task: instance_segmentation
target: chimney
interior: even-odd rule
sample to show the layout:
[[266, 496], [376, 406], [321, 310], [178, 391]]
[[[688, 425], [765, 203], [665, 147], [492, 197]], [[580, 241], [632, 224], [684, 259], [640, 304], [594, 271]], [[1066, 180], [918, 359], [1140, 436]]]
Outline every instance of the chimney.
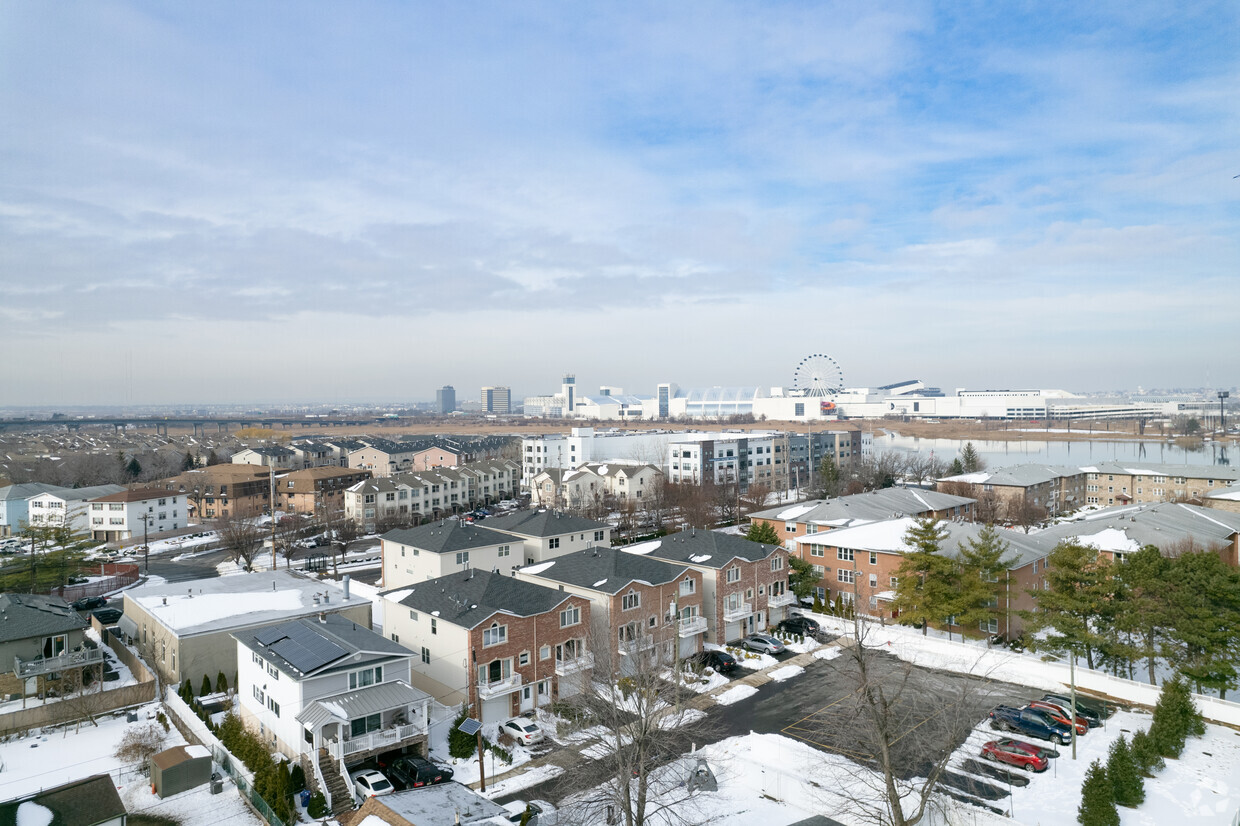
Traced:
[[321, 596], [317, 591], [313, 596], [313, 601], [315, 605], [321, 604]]
[[323, 592], [323, 603], [325, 604], [330, 602], [330, 594], [328, 589]]
[[162, 601], [163, 605], [167, 606], [167, 597], [165, 596]]
[[343, 584], [344, 600], [347, 602], [350, 598], [350, 575], [345, 574], [342, 580]]

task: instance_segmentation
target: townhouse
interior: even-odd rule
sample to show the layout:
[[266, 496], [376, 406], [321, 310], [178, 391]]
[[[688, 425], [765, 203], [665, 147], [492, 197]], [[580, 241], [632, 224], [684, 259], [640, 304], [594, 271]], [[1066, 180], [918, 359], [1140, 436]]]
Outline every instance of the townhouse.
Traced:
[[521, 540], [524, 551], [524, 564], [530, 565], [558, 556], [593, 546], [611, 546], [611, 526], [605, 523], [558, 511], [538, 509], [518, 511], [510, 514], [486, 519], [485, 524], [488, 529], [511, 535]]
[[263, 445], [255, 447], [242, 449], [231, 456], [231, 463], [262, 466], [282, 470], [288, 470], [300, 467], [299, 458], [297, 452], [291, 448], [279, 445]]
[[650, 496], [654, 495], [655, 488], [662, 482], [663, 472], [651, 464], [638, 463], [610, 462], [603, 464], [587, 465], [588, 468], [603, 480], [605, 493], [608, 500], [620, 505], [630, 502], [640, 504]]
[[947, 477], [939, 480], [938, 490], [971, 497], [980, 501], [991, 498], [998, 505], [998, 516], [1015, 514], [1021, 508], [1044, 512], [1051, 516], [1073, 512], [1087, 502], [1086, 475], [1082, 468], [1036, 464], [1023, 464], [990, 471], [983, 471]]
[[1202, 502], [1214, 492], [1240, 482], [1240, 468], [1212, 465], [1187, 465], [1144, 463], [1124, 463], [1108, 461], [1080, 468], [1081, 472], [1086, 475], [1086, 502], [1105, 506], [1173, 501]]
[[507, 461], [485, 461], [458, 468], [440, 468], [429, 471], [404, 473], [394, 476], [380, 476], [352, 486], [343, 493], [345, 516], [368, 530], [380, 529], [387, 524], [414, 524], [516, 496], [518, 464]]
[[454, 572], [475, 569], [508, 573], [524, 563], [524, 547], [521, 540], [510, 534], [492, 530], [479, 524], [450, 519], [415, 527], [389, 531], [380, 538], [383, 579], [386, 588], [403, 587], [442, 577]]
[[79, 488], [60, 488], [35, 494], [27, 499], [27, 523], [34, 527], [66, 527], [75, 534], [85, 533], [91, 529], [89, 501], [100, 496], [122, 492], [126, 489], [119, 485], [98, 485]]
[[56, 596], [0, 593], [0, 692], [8, 699], [20, 697], [25, 705], [26, 696], [41, 696], [49, 689], [64, 685], [64, 679], [71, 674], [70, 686], [81, 686], [89, 682], [84, 672], [92, 672], [97, 680], [102, 677], [103, 654], [101, 649], [86, 637], [88, 622], [64, 600]]
[[352, 468], [368, 470], [376, 477], [392, 476], [414, 470], [414, 457], [418, 452], [417, 445], [410, 443], [404, 443], [381, 439], [368, 439], [362, 446], [350, 452], [348, 456], [348, 467]]
[[469, 569], [385, 592], [385, 629], [394, 640], [418, 653], [413, 682], [443, 704], [468, 703], [483, 723], [498, 722], [582, 690], [589, 682], [594, 658], [589, 649], [590, 601], [581, 596], [486, 570]]
[[535, 476], [530, 486], [531, 506], [543, 508], [569, 508], [575, 510], [602, 508], [606, 492], [606, 482], [588, 465], [582, 465], [579, 469], [546, 468]]
[[789, 607], [796, 601], [788, 586], [788, 551], [780, 546], [757, 543], [740, 536], [713, 531], [683, 531], [648, 542], [621, 548], [625, 552], [685, 565], [701, 574], [703, 615], [707, 621], [706, 641], [722, 644], [765, 629], [787, 617]]
[[344, 497], [346, 489], [370, 478], [370, 471], [328, 466], [322, 466], [296, 470], [278, 475], [276, 479], [276, 508], [287, 512], [312, 515], [344, 513], [345, 509]]
[[666, 662], [691, 655], [702, 649], [702, 639], [708, 627], [702, 603], [703, 584], [701, 573], [688, 566], [606, 547], [592, 547], [516, 570], [516, 578], [586, 598], [590, 602], [592, 622], [589, 647], [594, 652], [596, 674], [622, 675], [636, 666], [633, 658], [642, 656], [657, 657]]
[[87, 504], [91, 539], [102, 542], [121, 540], [182, 528], [188, 524], [188, 499], [180, 492], [156, 488], [145, 488], [132, 490], [124, 490], [91, 499]]

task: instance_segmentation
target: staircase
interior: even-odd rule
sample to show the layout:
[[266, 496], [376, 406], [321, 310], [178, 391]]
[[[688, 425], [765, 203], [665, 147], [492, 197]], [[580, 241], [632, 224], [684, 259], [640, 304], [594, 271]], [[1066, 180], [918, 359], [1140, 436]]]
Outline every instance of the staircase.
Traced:
[[354, 797], [348, 781], [341, 777], [337, 763], [325, 748], [318, 751], [318, 763], [320, 773], [326, 786], [332, 802], [331, 815], [335, 817], [354, 808]]

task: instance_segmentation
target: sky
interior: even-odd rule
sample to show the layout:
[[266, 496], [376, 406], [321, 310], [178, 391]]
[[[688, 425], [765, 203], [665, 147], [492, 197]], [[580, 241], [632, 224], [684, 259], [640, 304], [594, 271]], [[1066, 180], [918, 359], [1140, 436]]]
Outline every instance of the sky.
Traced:
[[286, 2], [139, 3], [11, 1], [0, 9], [0, 398], [7, 405], [427, 400], [445, 383], [470, 400], [482, 385], [510, 385], [517, 395], [555, 392], [563, 372], [576, 372], [581, 393], [605, 384], [652, 394], [657, 383], [791, 386], [797, 361], [813, 352], [833, 355], [851, 387], [917, 378], [944, 388], [1056, 387], [1072, 390], [1234, 385], [1240, 370], [1240, 177], [1240, 4], [1221, 3], [738, 3]]

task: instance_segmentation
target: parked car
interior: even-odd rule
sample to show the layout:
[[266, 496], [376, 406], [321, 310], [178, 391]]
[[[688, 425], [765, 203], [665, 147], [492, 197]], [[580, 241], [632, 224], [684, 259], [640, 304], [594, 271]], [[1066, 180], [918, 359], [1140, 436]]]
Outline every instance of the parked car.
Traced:
[[802, 616], [793, 616], [779, 622], [776, 627], [778, 631], [794, 634], [799, 634], [809, 636], [816, 635], [820, 630], [819, 624], [814, 620], [810, 618]]
[[93, 612], [93, 616], [98, 619], [100, 623], [106, 626], [116, 624], [123, 615], [123, 610], [115, 608], [105, 608]]
[[782, 642], [775, 638], [764, 634], [752, 634], [742, 639], [742, 646], [747, 649], [764, 653], [773, 654], [771, 655], [782, 653], [786, 650]]
[[709, 667], [720, 673], [727, 674], [735, 671], [738, 665], [734, 657], [725, 651], [711, 649], [698, 652], [689, 656], [686, 660], [689, 665], [703, 668]]
[[981, 753], [982, 757], [993, 761], [1005, 763], [1035, 772], [1045, 771], [1049, 764], [1048, 758], [1042, 754], [1038, 746], [1009, 738], [999, 740], [987, 742], [982, 748]]
[[527, 826], [558, 826], [558, 811], [554, 805], [544, 800], [534, 800], [528, 801], [514, 800], [502, 805], [507, 812], [506, 819], [511, 823], [518, 824], [522, 823], [528, 810], [529, 816], [526, 822]]
[[500, 726], [500, 734], [506, 734], [519, 743], [526, 745], [532, 745], [543, 742], [544, 738], [542, 730], [528, 719], [521, 717], [513, 717]]
[[424, 758], [412, 755], [406, 755], [397, 758], [383, 769], [394, 785], [398, 785], [405, 789], [416, 788], [446, 782], [452, 778], [453, 770], [438, 765]]
[[[1113, 713], [1113, 709], [1102, 707], [1098, 704], [1077, 697], [1075, 703], [1075, 709], [1078, 716], [1085, 718], [1091, 728], [1101, 726], [1104, 719]], [[1067, 710], [1072, 705], [1072, 699], [1069, 695], [1055, 694], [1045, 694], [1041, 701], [1053, 703]]]
[[84, 597], [72, 602], [71, 607], [76, 611], [92, 611], [92, 610], [106, 607], [108, 600], [104, 597], [96, 596]]
[[387, 795], [393, 793], [395, 789], [391, 782], [380, 772], [373, 770], [367, 770], [353, 776], [355, 796], [363, 803], [366, 798]]
[[[1044, 712], [1057, 722], [1067, 726], [1071, 718], [1068, 710], [1056, 704], [1045, 701], [1032, 701], [1026, 707]], [[1085, 735], [1088, 730], [1088, 724], [1085, 718], [1078, 714], [1075, 719], [1077, 735]]]
[[1067, 724], [1056, 722], [1045, 712], [1034, 709], [1022, 708], [1000, 705], [989, 713], [992, 728], [1008, 731], [1018, 732], [1041, 739], [1049, 740], [1065, 746], [1071, 739], [1071, 730]]

